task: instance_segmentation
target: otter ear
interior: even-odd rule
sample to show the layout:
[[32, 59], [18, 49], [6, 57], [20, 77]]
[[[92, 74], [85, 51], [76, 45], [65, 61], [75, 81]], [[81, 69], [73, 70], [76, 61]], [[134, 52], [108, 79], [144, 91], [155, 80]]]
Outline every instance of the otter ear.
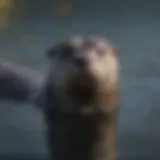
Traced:
[[51, 47], [53, 48], [49, 48], [46, 52], [46, 55], [49, 59], [54, 57], [54, 56], [56, 52], [55, 47]]
[[112, 49], [112, 51], [116, 56], [119, 51], [119, 47], [115, 46], [117, 47], [114, 46]]

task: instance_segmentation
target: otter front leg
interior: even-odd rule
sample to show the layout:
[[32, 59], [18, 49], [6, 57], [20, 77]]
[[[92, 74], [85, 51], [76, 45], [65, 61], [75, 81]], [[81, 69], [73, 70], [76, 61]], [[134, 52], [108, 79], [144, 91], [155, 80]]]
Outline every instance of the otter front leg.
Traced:
[[101, 115], [99, 119], [98, 129], [97, 129], [99, 134], [98, 136], [97, 143], [95, 143], [95, 153], [97, 156], [96, 160], [116, 160], [116, 133], [117, 127], [118, 109], [117, 103], [118, 101], [118, 93], [116, 89], [112, 90], [111, 89], [108, 93], [104, 93], [104, 91], [99, 97], [99, 101], [98, 106], [103, 107], [101, 108], [98, 107], [100, 113], [102, 113], [102, 117]]
[[97, 140], [96, 141], [94, 147], [94, 151], [93, 149], [95, 160], [116, 160], [116, 116], [116, 111], [112, 111], [114, 112], [107, 114], [109, 115], [100, 116], [99, 119], [99, 124], [97, 128], [98, 132]]
[[70, 152], [70, 147], [69, 136], [68, 131], [69, 133], [68, 122], [62, 115], [62, 118], [59, 114], [57, 117], [54, 113], [53, 115], [53, 120], [52, 118], [47, 120], [47, 143], [49, 151], [50, 160], [71, 160], [71, 156], [69, 150]]

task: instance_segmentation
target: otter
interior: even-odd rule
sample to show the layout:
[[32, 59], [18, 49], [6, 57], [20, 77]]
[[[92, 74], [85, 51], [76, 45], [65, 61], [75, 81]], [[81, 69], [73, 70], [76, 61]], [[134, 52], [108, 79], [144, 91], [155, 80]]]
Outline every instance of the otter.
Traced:
[[47, 81], [44, 88], [45, 98], [44, 111], [44, 115], [47, 127], [47, 142], [50, 153], [51, 159], [60, 160], [116, 160], [116, 139], [117, 117], [118, 89], [118, 60], [115, 49], [109, 42], [104, 39], [96, 37], [72, 37], [51, 47], [46, 53], [48, 58], [49, 58], [50, 68]]

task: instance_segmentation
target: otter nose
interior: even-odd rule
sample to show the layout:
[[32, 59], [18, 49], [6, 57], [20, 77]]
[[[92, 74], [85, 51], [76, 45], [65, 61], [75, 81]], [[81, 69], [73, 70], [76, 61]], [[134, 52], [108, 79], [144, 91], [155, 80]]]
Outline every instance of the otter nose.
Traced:
[[75, 65], [77, 65], [79, 67], [84, 68], [87, 64], [87, 60], [86, 62], [85, 58], [81, 57], [77, 57], [75, 60]]

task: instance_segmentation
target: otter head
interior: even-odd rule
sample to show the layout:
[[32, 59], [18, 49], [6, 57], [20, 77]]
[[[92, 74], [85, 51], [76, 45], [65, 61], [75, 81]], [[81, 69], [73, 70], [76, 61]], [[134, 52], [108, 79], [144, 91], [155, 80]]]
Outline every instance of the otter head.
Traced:
[[94, 97], [97, 92], [103, 92], [104, 90], [108, 90], [114, 86], [117, 80], [117, 72], [118, 68], [117, 64], [117, 58], [114, 50], [112, 46], [106, 41], [104, 39], [91, 37], [87, 38], [73, 37], [52, 47], [47, 53], [48, 57], [50, 58], [51, 62], [50, 78], [54, 88], [59, 92], [64, 92], [80, 105], [90, 103]]

